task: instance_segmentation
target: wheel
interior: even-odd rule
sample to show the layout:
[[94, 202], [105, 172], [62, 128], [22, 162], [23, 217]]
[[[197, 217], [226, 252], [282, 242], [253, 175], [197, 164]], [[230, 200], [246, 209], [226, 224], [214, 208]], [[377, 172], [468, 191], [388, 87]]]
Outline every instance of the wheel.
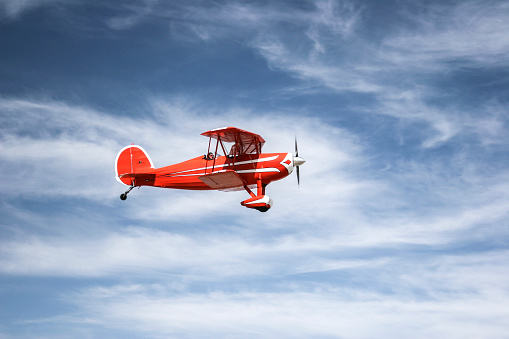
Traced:
[[122, 200], [126, 200], [127, 198], [127, 194], [124, 193], [120, 195], [120, 199]]

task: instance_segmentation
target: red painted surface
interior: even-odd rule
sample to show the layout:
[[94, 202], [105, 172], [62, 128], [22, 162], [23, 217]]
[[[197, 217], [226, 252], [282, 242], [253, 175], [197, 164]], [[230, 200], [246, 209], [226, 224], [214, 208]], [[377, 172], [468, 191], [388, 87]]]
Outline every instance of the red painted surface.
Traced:
[[[202, 134], [209, 137], [209, 147], [206, 155], [199, 156], [183, 162], [159, 168], [154, 168], [152, 161], [144, 149], [136, 145], [127, 146], [118, 153], [116, 161], [116, 174], [117, 180], [131, 187], [121, 198], [125, 200], [132, 187], [149, 186], [177, 189], [198, 190], [233, 189], [237, 188], [244, 189], [250, 194], [251, 198], [242, 202], [243, 206], [264, 211], [268, 210], [272, 205], [272, 199], [265, 195], [265, 187], [273, 181], [279, 180], [291, 174], [294, 166], [294, 160], [304, 161], [303, 159], [294, 157], [291, 153], [260, 153], [265, 140], [256, 134], [233, 127], [227, 127], [208, 131]], [[255, 195], [248, 186], [256, 186], [257, 190]], [[232, 143], [229, 152], [226, 148], [224, 143]], [[212, 139], [216, 139], [215, 146], [211, 143]], [[226, 155], [216, 156], [221, 151]]]
[[256, 155], [243, 155], [235, 158], [235, 164], [232, 159], [222, 155], [213, 160], [206, 160], [201, 156], [176, 164], [159, 168], [151, 168], [149, 159], [140, 147], [133, 145], [123, 150], [118, 157], [117, 166], [117, 172], [120, 179], [125, 185], [130, 185], [134, 182], [134, 186], [151, 186], [178, 189], [205, 190], [214, 190], [197, 178], [206, 174], [223, 172], [227, 170], [233, 170], [244, 180], [246, 185], [256, 185], [260, 175], [262, 183], [267, 184], [273, 181], [279, 180], [289, 175], [288, 169], [281, 163], [289, 153], [271, 153]]

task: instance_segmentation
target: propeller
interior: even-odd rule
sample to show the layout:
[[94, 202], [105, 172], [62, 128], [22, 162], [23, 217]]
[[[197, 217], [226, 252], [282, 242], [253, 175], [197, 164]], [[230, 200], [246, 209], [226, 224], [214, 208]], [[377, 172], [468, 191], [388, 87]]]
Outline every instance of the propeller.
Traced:
[[300, 185], [300, 174], [299, 167], [306, 162], [306, 160], [300, 157], [299, 157], [297, 141], [297, 139], [295, 136], [295, 155], [293, 158], [293, 164], [295, 168], [296, 166], [297, 180], [299, 187]]

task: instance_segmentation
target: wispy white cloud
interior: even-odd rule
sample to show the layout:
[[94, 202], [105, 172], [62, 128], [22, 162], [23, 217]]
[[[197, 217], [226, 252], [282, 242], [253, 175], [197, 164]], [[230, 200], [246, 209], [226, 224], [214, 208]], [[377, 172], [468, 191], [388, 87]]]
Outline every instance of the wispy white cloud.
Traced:
[[435, 4], [417, 5], [418, 9], [412, 12], [408, 11], [403, 14], [407, 19], [415, 25], [414, 29], [400, 32], [384, 39], [384, 56], [389, 57], [389, 60], [405, 67], [428, 71], [448, 69], [454, 69], [460, 67], [505, 67], [508, 63], [509, 39], [505, 33], [509, 28], [509, 5], [503, 1], [466, 1], [453, 4]]
[[[476, 119], [479, 115], [471, 114], [468, 121], [464, 122], [464, 107], [452, 105], [443, 108], [439, 103], [444, 94], [425, 81], [430, 77], [442, 77], [465, 66], [485, 68], [500, 67], [506, 64], [507, 38], [499, 36], [506, 30], [509, 13], [505, 2], [486, 2], [472, 1], [458, 3], [430, 5], [409, 4], [400, 14], [405, 24], [376, 39], [366, 36], [367, 13], [360, 5], [346, 1], [310, 1], [305, 9], [252, 4], [227, 3], [216, 7], [196, 10], [193, 6], [183, 8], [188, 11], [187, 19], [178, 22], [181, 31], [207, 41], [241, 35], [248, 45], [265, 58], [272, 68], [284, 71], [312, 86], [324, 86], [338, 93], [355, 92], [372, 95], [379, 105], [366, 110], [358, 110], [370, 114], [384, 114], [401, 119], [406, 123], [429, 124], [429, 133], [423, 133], [422, 147], [429, 148], [441, 146], [460, 134], [474, 134], [484, 139], [480, 127], [489, 122], [483, 117]], [[493, 140], [490, 132], [485, 138]]]
[[[348, 36], [356, 26], [359, 10], [348, 1], [311, 1], [301, 7], [283, 3], [242, 3], [231, 1], [204, 7], [196, 4], [188, 3], [175, 7], [183, 13], [178, 20], [172, 20], [174, 27], [180, 27], [189, 33], [195, 33], [194, 38], [199, 38], [205, 40], [220, 39], [241, 33], [250, 35], [250, 37], [271, 35], [276, 27], [282, 31], [295, 29], [307, 31], [311, 40], [322, 33]], [[160, 14], [164, 16], [164, 9]], [[318, 44], [314, 46], [319, 50]], [[316, 39], [315, 43], [320, 43]]]
[[61, 0], [0, 0], [0, 18], [4, 16], [10, 19], [16, 18], [24, 12], [31, 9], [38, 7], [43, 6], [50, 4], [54, 5], [55, 4], [61, 4], [64, 2]]
[[[301, 193], [299, 198], [275, 189], [283, 201], [268, 215], [251, 214], [227, 199], [213, 203], [211, 208], [196, 205], [212, 201], [205, 194], [212, 194], [215, 201], [221, 193], [205, 192], [199, 196], [179, 196], [165, 197], [157, 192], [149, 192], [140, 199], [133, 199], [134, 205], [110, 208], [107, 213], [127, 214], [132, 224], [138, 218], [155, 227], [164, 220], [162, 230], [139, 227], [124, 227], [116, 231], [118, 216], [103, 220], [101, 214], [83, 221], [76, 219], [69, 225], [56, 221], [54, 216], [39, 215], [38, 224], [53, 222], [59, 225], [58, 235], [54, 235], [56, 228], [48, 235], [34, 235], [18, 234], [13, 240], [5, 240], [0, 253], [2, 273], [12, 275], [70, 277], [110, 277], [119, 275], [139, 278], [148, 273], [155, 279], [176, 275], [192, 279], [216, 281], [231, 277], [237, 279], [252, 276], [261, 277], [273, 275], [283, 277], [306, 273], [312, 274], [353, 269], [378, 269], [388, 263], [394, 252], [409, 251], [414, 247], [425, 249], [454, 247], [477, 242], [495, 241], [506, 234], [503, 224], [509, 213], [509, 200], [505, 178], [493, 182], [491, 187], [484, 182], [467, 182], [458, 187], [458, 181], [446, 184], [447, 179], [428, 171], [414, 171], [415, 176], [387, 182], [399, 188], [361, 195], [356, 189], [340, 194], [340, 186], [332, 186], [329, 191], [323, 186], [318, 186], [322, 192], [315, 192], [316, 186]], [[389, 198], [389, 194], [402, 194], [404, 185], [423, 185], [422, 176], [428, 176], [427, 187], [433, 187], [433, 191], [418, 190], [421, 200], [412, 198], [408, 203], [405, 195]], [[184, 218], [188, 221], [192, 220], [194, 231], [182, 232]], [[101, 231], [93, 236], [83, 231], [91, 227]], [[211, 217], [215, 227], [207, 228]], [[439, 205], [429, 207], [430, 199]], [[178, 209], [165, 209], [175, 203]], [[364, 186], [365, 191], [376, 187]], [[329, 185], [338, 185], [334, 180]]]
[[424, 338], [435, 335], [445, 335], [449, 337], [480, 335], [491, 337], [502, 335], [507, 328], [504, 319], [508, 314], [503, 305], [508, 298], [506, 288], [508, 281], [502, 272], [506, 268], [505, 251], [467, 256], [451, 256], [410, 262], [390, 261], [378, 266], [378, 271], [365, 272], [352, 270], [349, 274], [361, 276], [366, 273], [382, 287], [378, 290], [364, 289], [360, 286], [335, 286], [325, 283], [309, 284], [305, 281], [288, 284], [280, 283], [276, 288], [277, 292], [253, 289], [228, 291], [209, 289], [205, 292], [194, 292], [179, 283], [144, 285], [137, 284], [90, 288], [65, 295], [65, 300], [77, 308], [80, 319], [87, 319], [115, 328], [124, 326], [126, 320], [135, 325], [130, 329], [149, 336], [181, 335], [188, 336], [220, 336], [226, 333], [236, 336], [290, 336], [301, 337], [339, 336], [348, 338], [416, 336]]
[[154, 9], [158, 2], [158, 0], [141, 0], [143, 1], [134, 2], [126, 4], [119, 3], [121, 4], [114, 3], [110, 5], [115, 7], [115, 13], [123, 12], [122, 14], [118, 14], [114, 17], [108, 19], [107, 22], [108, 27], [115, 30], [123, 30], [130, 29], [134, 27], [143, 21], [146, 17], [155, 15]]
[[[469, 2], [429, 7], [419, 15], [400, 12], [408, 24], [372, 41], [364, 35], [365, 10], [350, 2], [312, 1], [297, 9], [285, 5], [224, 2], [203, 9], [185, 1], [168, 7], [161, 2], [139, 2], [105, 23], [113, 30], [132, 29], [151, 17], [169, 20], [172, 37], [211, 45], [222, 39], [234, 39], [255, 51], [274, 69], [296, 77], [293, 89], [310, 87], [341, 95], [356, 92], [372, 99], [372, 105], [350, 104], [362, 114], [377, 115], [400, 126], [401, 143], [388, 151], [375, 143], [389, 140], [365, 138], [303, 108], [298, 117], [276, 110], [262, 112], [249, 107], [225, 107], [186, 96], [148, 98], [144, 112], [120, 117], [90, 107], [46, 99], [0, 99], [0, 143], [2, 182], [2, 245], [0, 249], [0, 271], [5, 277], [86, 279], [85, 287], [71, 287], [58, 293], [74, 312], [25, 321], [35, 328], [65, 324], [119, 330], [128, 320], [138, 337], [273, 336], [414, 337], [500, 337], [507, 333], [507, 252], [506, 247], [509, 192], [501, 148], [508, 144], [506, 104], [497, 97], [473, 107], [449, 99], [455, 94], [443, 93], [426, 78], [446, 76], [460, 67], [503, 67], [506, 40], [496, 31], [505, 29], [506, 4]], [[125, 203], [117, 197], [126, 188], [114, 180], [113, 162], [118, 149], [133, 142], [145, 148], [159, 167], [205, 153], [207, 142], [200, 132], [227, 124], [263, 134], [266, 152], [292, 151], [295, 133], [299, 140], [300, 154], [308, 161], [301, 169], [301, 188], [297, 188], [294, 176], [268, 186], [268, 194], [276, 201], [273, 209], [264, 215], [239, 206], [247, 193], [191, 192], [144, 188], [134, 191]], [[364, 136], [379, 128], [373, 122]]]
[[[218, 112], [206, 116], [201, 113], [202, 107], [178, 98], [170, 101], [152, 100], [150, 115], [146, 118], [123, 118], [111, 116], [86, 108], [68, 105], [58, 102], [31, 101], [3, 99], [0, 103], [5, 118], [2, 125], [2, 137], [0, 146], [5, 160], [2, 165], [5, 170], [14, 173], [5, 184], [13, 195], [34, 194], [32, 195], [85, 197], [97, 201], [108, 201], [124, 188], [111, 180], [114, 175], [114, 158], [120, 148], [132, 142], [142, 145], [149, 153], [156, 166], [160, 167], [185, 160], [206, 152], [207, 141], [199, 135], [203, 131], [225, 125], [232, 125], [262, 132], [267, 140], [266, 152], [293, 151], [293, 141], [295, 134], [300, 135], [302, 151], [311, 164], [306, 170], [304, 180], [318, 176], [328, 177], [330, 172], [359, 160], [360, 148], [354, 143], [354, 137], [343, 130], [333, 129], [316, 119], [303, 118], [298, 121], [288, 117], [237, 110]], [[175, 192], [181, 201], [169, 203], [168, 192], [149, 192], [157, 197], [146, 205], [166, 207], [137, 210], [140, 217], [160, 218], [176, 218], [187, 210], [181, 206], [189, 205], [186, 201], [196, 200], [191, 206], [201, 206], [203, 213], [217, 209], [217, 203], [225, 199], [231, 203], [232, 196], [236, 197], [235, 205], [242, 200], [242, 193], [221, 194], [211, 202], [208, 194]], [[349, 187], [354, 190], [356, 185], [345, 184], [338, 192], [344, 191]], [[342, 180], [340, 170], [333, 180]], [[327, 183], [323, 181], [314, 183], [326, 187]], [[329, 154], [335, 154], [333, 161], [327, 159]], [[256, 122], [251, 119], [253, 114], [257, 115]], [[144, 195], [144, 189], [139, 192]]]
[[405, 123], [427, 124], [430, 128], [422, 137], [422, 147], [427, 148], [438, 147], [452, 140], [458, 135], [476, 135], [484, 144], [497, 140], [493, 135], [494, 129], [482, 128], [493, 123], [500, 125], [500, 120], [488, 119], [473, 113], [465, 123], [465, 106], [455, 105], [441, 106], [443, 93], [425, 80], [431, 77], [443, 77], [463, 67], [486, 68], [503, 67], [507, 62], [508, 39], [503, 36], [508, 22], [509, 10], [504, 2], [488, 2], [473, 1], [445, 4], [407, 4], [399, 8], [398, 14], [402, 24], [376, 37], [366, 34], [370, 11], [358, 3], [347, 1], [310, 1], [302, 6], [290, 6], [280, 3], [248, 3], [228, 2], [206, 6], [199, 3], [173, 3], [169, 5], [156, 1], [141, 0], [128, 6], [120, 6], [121, 14], [106, 19], [106, 25], [115, 30], [130, 29], [147, 20], [167, 20], [173, 37], [192, 41], [213, 43], [218, 40], [233, 39], [241, 41], [265, 58], [271, 67], [289, 74], [302, 81], [303, 88], [324, 86], [339, 94], [355, 92], [372, 96], [380, 105], [358, 110], [360, 114], [383, 114], [400, 119]]
[[[71, 303], [80, 317], [101, 328], [117, 328], [128, 319], [137, 324], [135, 330], [144, 335], [203, 334], [195, 328], [221, 336], [224, 332], [250, 336], [263, 334], [307, 336], [343, 334], [362, 337], [382, 333], [386, 336], [404, 336], [420, 327], [424, 337], [438, 333], [456, 333], [457, 327], [496, 335], [505, 329], [504, 322], [483, 323], [488, 308], [492, 319], [502, 319], [507, 313], [496, 306], [506, 299], [505, 251], [444, 254], [437, 250], [491, 241], [506, 235], [503, 224], [509, 213], [507, 178], [500, 174], [484, 175], [478, 162], [470, 162], [459, 154], [445, 162], [440, 159], [430, 163], [410, 162], [403, 157], [381, 175], [372, 162], [368, 147], [358, 136], [316, 118], [295, 118], [276, 112], [262, 114], [241, 108], [223, 112], [184, 97], [150, 100], [146, 115], [136, 118], [120, 118], [85, 107], [47, 100], [1, 99], [0, 105], [4, 118], [1, 125], [2, 171], [12, 173], [6, 185], [13, 200], [35, 196], [32, 187], [42, 187], [54, 200], [69, 196], [94, 202], [95, 211], [76, 211], [74, 219], [16, 210], [15, 203], [4, 205], [12, 227], [0, 250], [0, 268], [7, 276], [97, 278], [125, 277], [139, 282], [150, 273], [152, 284], [89, 288], [73, 293], [64, 291], [64, 299]], [[113, 157], [122, 146], [134, 141], [148, 150], [158, 167], [203, 153], [207, 142], [198, 133], [223, 125], [232, 125], [262, 133], [266, 141], [265, 151], [292, 151], [295, 132], [299, 138], [300, 154], [309, 161], [302, 168], [302, 186], [297, 190], [292, 178], [269, 185], [268, 192], [277, 203], [267, 214], [254, 213], [239, 206], [242, 193], [202, 192], [176, 192], [146, 188], [136, 192], [124, 203], [117, 198], [123, 187], [113, 179]], [[80, 320], [70, 315], [42, 321], [47, 325], [55, 321], [79, 324]], [[30, 235], [15, 225], [40, 224], [38, 231]], [[28, 162], [38, 172], [34, 179], [21, 170]], [[200, 283], [212, 286], [207, 294], [192, 290]], [[373, 325], [368, 328], [355, 319], [360, 314]], [[356, 286], [354, 281], [377, 281], [368, 286]], [[204, 320], [211, 309], [215, 309], [213, 322]], [[428, 253], [428, 260], [416, 259], [419, 251]], [[91, 173], [91, 180], [82, 185], [85, 172]], [[234, 291], [228, 289], [228, 281], [237, 281]], [[436, 315], [430, 320], [422, 315], [431, 313]], [[320, 274], [329, 277], [321, 284]], [[43, 228], [53, 223], [59, 228]], [[172, 279], [173, 284], [160, 283]]]
[[[38, 196], [87, 198], [91, 201], [112, 204], [125, 188], [114, 180], [114, 158], [120, 148], [132, 142], [142, 145], [150, 154], [157, 167], [181, 161], [204, 153], [208, 142], [198, 134], [208, 129], [224, 125], [232, 125], [262, 133], [267, 140], [265, 152], [292, 151], [294, 134], [299, 136], [300, 152], [308, 161], [302, 169], [302, 186], [298, 191], [293, 178], [271, 184], [268, 191], [276, 203], [267, 220], [267, 226], [314, 223], [314, 231], [322, 235], [335, 227], [338, 220], [344, 225], [351, 225], [361, 230], [348, 236], [342, 231], [339, 237], [346, 237], [341, 243], [356, 242], [363, 232], [384, 225], [377, 233], [382, 243], [392, 237], [406, 239], [393, 234], [395, 223], [415, 230], [438, 221], [429, 218], [421, 219], [431, 201], [434, 213], [453, 220], [467, 211], [498, 210], [495, 221], [504, 217], [506, 194], [497, 189], [505, 179], [496, 173], [486, 176], [480, 163], [471, 162], [460, 153], [446, 159], [438, 159], [433, 163], [421, 164], [397, 157], [381, 179], [369, 155], [357, 136], [313, 118], [301, 118], [297, 121], [292, 117], [270, 112], [266, 115], [242, 110], [218, 111], [206, 116], [201, 114], [203, 106], [181, 98], [173, 100], [153, 100], [150, 105], [152, 111], [144, 118], [120, 118], [82, 107], [47, 101], [27, 101], [3, 99], [0, 103], [4, 116], [0, 146], [4, 157], [1, 168], [12, 175], [3, 179], [11, 197]], [[140, 208], [126, 210], [129, 216], [142, 220], [177, 220], [190, 213], [198, 220], [205, 220], [208, 215], [227, 208], [229, 217], [242, 216], [253, 211], [246, 211], [237, 204], [244, 198], [245, 192], [226, 193], [220, 192], [188, 192], [143, 188], [131, 195], [126, 204], [135, 204]], [[423, 185], [430, 188], [421, 199], [423, 206], [415, 205], [411, 210], [418, 213], [399, 220], [383, 217], [408, 207], [407, 199], [417, 193]], [[490, 198], [463, 200], [465, 192], [473, 197], [482, 196]], [[483, 213], [473, 224], [479, 223], [487, 214]], [[469, 224], [459, 221], [459, 227]], [[410, 236], [406, 241], [418, 241]], [[207, 105], [206, 109], [209, 114], [212, 108]], [[398, 232], [408, 232], [398, 228]]]

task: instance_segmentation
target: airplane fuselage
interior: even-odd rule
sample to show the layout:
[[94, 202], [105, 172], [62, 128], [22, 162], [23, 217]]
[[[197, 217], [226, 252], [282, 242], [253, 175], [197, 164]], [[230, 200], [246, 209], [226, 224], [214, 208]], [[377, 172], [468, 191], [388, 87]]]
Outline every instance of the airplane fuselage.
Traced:
[[[239, 156], [234, 159], [226, 156], [219, 156], [214, 159], [207, 159], [203, 156], [198, 157], [179, 163], [172, 165], [154, 169], [150, 171], [151, 176], [135, 178], [135, 186], [152, 186], [166, 188], [194, 190], [209, 190], [218, 189], [208, 185], [199, 178], [205, 175], [210, 174], [223, 173], [229, 171], [233, 171], [241, 177], [246, 185], [256, 185], [259, 178], [266, 185], [273, 181], [279, 180], [291, 174], [293, 170], [292, 153], [263, 153], [258, 155], [249, 154]], [[144, 172], [148, 174], [146, 170]]]

